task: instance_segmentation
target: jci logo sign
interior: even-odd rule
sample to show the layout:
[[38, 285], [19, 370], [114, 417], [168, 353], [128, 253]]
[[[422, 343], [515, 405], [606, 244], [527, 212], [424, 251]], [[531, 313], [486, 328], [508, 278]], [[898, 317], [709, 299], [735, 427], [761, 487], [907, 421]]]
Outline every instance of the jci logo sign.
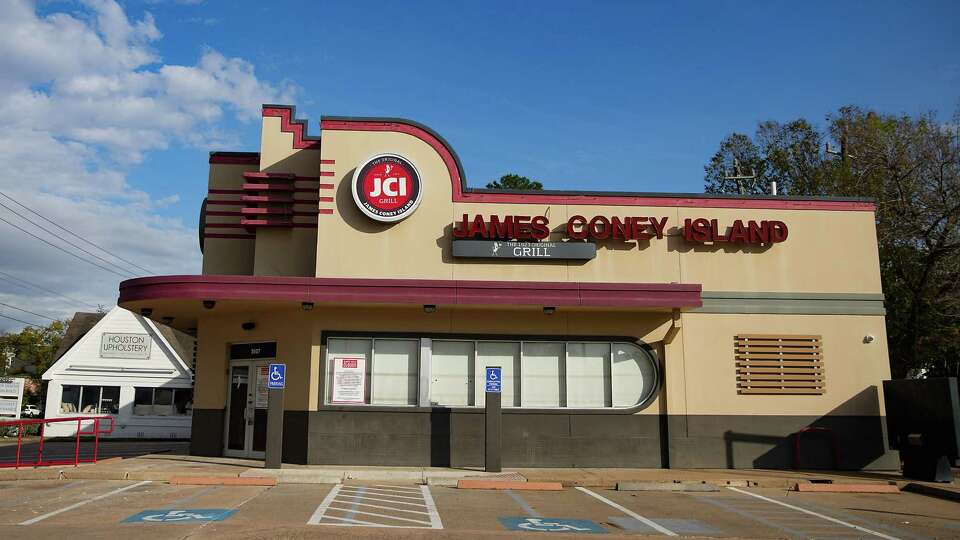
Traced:
[[358, 167], [354, 175], [352, 189], [355, 202], [364, 214], [375, 220], [383, 222], [395, 222], [403, 219], [414, 212], [421, 200], [422, 188], [420, 176], [416, 168], [409, 160], [394, 154], [381, 154], [372, 157]]

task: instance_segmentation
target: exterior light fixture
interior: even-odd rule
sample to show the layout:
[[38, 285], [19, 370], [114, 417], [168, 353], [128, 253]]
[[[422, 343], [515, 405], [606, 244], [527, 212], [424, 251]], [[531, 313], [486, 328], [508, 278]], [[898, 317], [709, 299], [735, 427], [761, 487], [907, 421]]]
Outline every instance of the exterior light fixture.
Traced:
[[313, 310], [314, 306], [314, 303], [310, 302], [302, 302], [301, 305], [301, 309], [304, 311], [309, 311]]
[[205, 309], [212, 309], [216, 306], [216, 301], [212, 300], [203, 300], [202, 304]]
[[435, 313], [437, 310], [437, 305], [429, 304], [427, 304], [423, 306], [424, 312], [429, 313]]
[[251, 321], [252, 322], [245, 322], [241, 324], [241, 328], [246, 331], [248, 331], [252, 330], [256, 328], [256, 323]]
[[141, 308], [140, 312], [141, 316], [149, 318], [152, 314], [153, 310], [152, 308]]
[[165, 325], [169, 325], [173, 323], [174, 317], [168, 316], [164, 316], [166, 317], [162, 317], [161, 322]]
[[553, 315], [556, 311], [556, 307], [548, 306], [547, 306], [543, 308], [543, 313], [546, 315]]
[[875, 336], [870, 334], [866, 335], [865, 335], [863, 339], [863, 343], [867, 344], [871, 343], [875, 340]]

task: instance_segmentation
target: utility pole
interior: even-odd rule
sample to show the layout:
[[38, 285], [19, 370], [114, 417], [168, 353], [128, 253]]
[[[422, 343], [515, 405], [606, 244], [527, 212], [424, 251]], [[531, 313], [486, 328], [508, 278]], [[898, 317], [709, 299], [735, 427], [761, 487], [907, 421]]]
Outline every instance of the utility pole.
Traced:
[[744, 182], [746, 180], [755, 180], [757, 176], [754, 169], [752, 167], [749, 175], [743, 174], [738, 157], [734, 157], [733, 161], [734, 169], [733, 174], [726, 175], [723, 177], [727, 180], [733, 180], [737, 183], [738, 190], [741, 195], [745, 195], [747, 192]]

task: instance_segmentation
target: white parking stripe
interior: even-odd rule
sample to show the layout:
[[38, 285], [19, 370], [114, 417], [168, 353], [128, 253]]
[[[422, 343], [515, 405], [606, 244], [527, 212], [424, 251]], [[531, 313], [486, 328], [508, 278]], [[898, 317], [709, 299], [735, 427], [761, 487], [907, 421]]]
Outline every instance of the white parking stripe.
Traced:
[[[393, 528], [393, 526], [358, 520], [349, 518], [332, 516], [325, 516], [324, 519], [331, 519], [344, 521], [348, 523], [323, 523], [324, 525], [335, 526], [354, 526], [359, 525], [372, 527]], [[413, 529], [418, 527], [409, 527]]]
[[[430, 513], [416, 510], [411, 510], [398, 508], [387, 506], [378, 505], [363, 503], [355, 501], [336, 501], [345, 504], [351, 504], [357, 506], [361, 506], [382, 509], [417, 514], [426, 516]], [[366, 499], [359, 499], [362, 500], [368, 500]]]
[[633, 518], [638, 520], [650, 527], [663, 534], [670, 536], [676, 536], [678, 534], [658, 524], [653, 521], [638, 514], [606, 498], [583, 487], [575, 488], [599, 500]]
[[419, 493], [420, 491], [419, 487], [406, 486], [386, 485], [374, 485], [373, 487], [389, 488], [399, 490], [415, 493]]
[[426, 504], [430, 516], [431, 526], [436, 529], [441, 529], [443, 528], [441, 520], [433, 498], [428, 486], [424, 485], [420, 486], [424, 500]]
[[411, 506], [419, 508], [427, 508], [422, 504], [421, 504], [383, 499], [373, 497], [349, 494], [345, 492], [341, 492], [340, 495], [341, 498], [347, 498], [365, 500], [371, 500], [375, 501], [401, 505]]
[[20, 523], [18, 525], [30, 525], [54, 516], [74, 509], [85, 505], [134, 488], [151, 483], [151, 481], [143, 481], [138, 483], [120, 488], [98, 496], [74, 504], [52, 512], [38, 516]]
[[326, 511], [335, 498], [341, 487], [339, 484], [334, 486], [325, 498], [317, 508], [306, 524], [318, 524], [323, 517]]
[[[370, 492], [374, 492], [375, 495], [386, 497], [392, 497], [402, 499], [421, 500], [421, 497], [414, 497], [403, 495], [396, 495], [389, 493], [385, 492], [377, 488], [365, 488], [362, 493]], [[349, 486], [343, 486], [343, 490], [351, 490], [346, 492], [355, 493], [361, 493], [360, 489]]]
[[330, 510], [347, 512], [385, 518], [393, 520], [396, 520], [414, 523], [420, 525], [424, 525], [428, 526], [432, 523], [412, 519], [404, 517], [392, 516], [390, 515], [363, 511], [350, 508], [342, 508], [331, 506], [327, 509]]
[[788, 508], [810, 515], [823, 519], [827, 521], [848, 527], [888, 540], [901, 540], [896, 537], [887, 535], [856, 525], [793, 505], [780, 501], [757, 494], [733, 487], [728, 487], [730, 490], [759, 499]]

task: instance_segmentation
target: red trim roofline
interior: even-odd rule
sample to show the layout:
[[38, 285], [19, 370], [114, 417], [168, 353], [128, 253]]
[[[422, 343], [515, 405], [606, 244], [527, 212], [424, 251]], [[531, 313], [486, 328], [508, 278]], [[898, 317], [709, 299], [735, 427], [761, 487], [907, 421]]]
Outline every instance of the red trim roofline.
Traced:
[[308, 302], [339, 304], [450, 305], [526, 305], [530, 306], [668, 309], [702, 307], [701, 284], [652, 284], [564, 282], [529, 282], [393, 279], [314, 278], [266, 276], [191, 275], [175, 275], [138, 278], [122, 281], [118, 303], [167, 299], [200, 300], [243, 300]]
[[861, 211], [876, 211], [872, 200], [855, 198], [755, 197], [745, 197], [715, 194], [630, 193], [619, 192], [509, 191], [468, 188], [460, 161], [450, 145], [438, 134], [428, 127], [413, 121], [397, 118], [360, 118], [323, 116], [320, 122], [322, 131], [374, 131], [403, 133], [416, 137], [432, 147], [437, 153], [447, 168], [452, 184], [452, 201], [459, 202], [517, 204], [555, 204], [578, 205], [671, 207], [758, 209]]
[[262, 111], [262, 117], [279, 117], [281, 120], [281, 131], [287, 133], [292, 133], [294, 137], [293, 144], [293, 148], [298, 149], [320, 150], [320, 137], [312, 137], [306, 135], [307, 125], [305, 120], [300, 120], [295, 118], [295, 108], [291, 106], [277, 105], [264, 105]]

